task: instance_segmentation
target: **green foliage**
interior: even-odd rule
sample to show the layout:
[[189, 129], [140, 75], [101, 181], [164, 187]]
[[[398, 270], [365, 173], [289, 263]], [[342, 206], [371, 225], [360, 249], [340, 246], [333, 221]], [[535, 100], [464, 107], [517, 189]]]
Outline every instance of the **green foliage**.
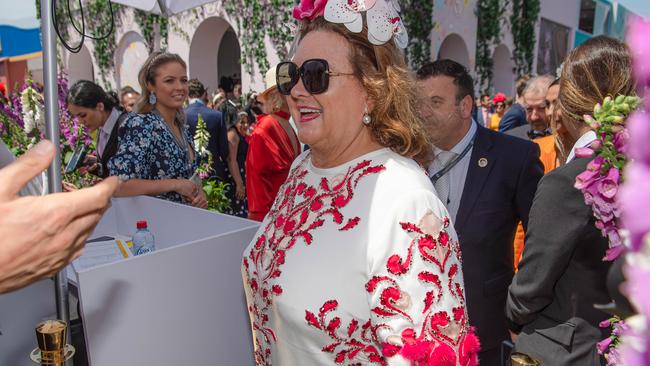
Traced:
[[494, 46], [497, 46], [501, 38], [501, 17], [505, 12], [505, 1], [501, 0], [478, 0], [475, 13], [478, 19], [477, 33], [476, 60], [477, 84], [481, 92], [489, 93], [492, 84], [493, 74], [493, 64], [492, 51]]
[[4, 113], [0, 112], [0, 122], [3, 126], [3, 130], [0, 130], [0, 134], [3, 142], [15, 156], [19, 156], [23, 154], [27, 151], [27, 148], [31, 142], [31, 139], [25, 134], [23, 129]]
[[416, 70], [431, 59], [431, 52], [430, 48], [431, 42], [431, 32], [434, 26], [433, 19], [433, 0], [400, 0], [402, 12], [402, 17], [409, 36], [409, 42], [407, 50], [407, 54], [410, 65]]
[[[265, 39], [266, 29], [264, 25], [264, 9], [259, 0], [242, 0], [240, 1], [230, 1], [225, 4], [226, 10], [231, 17], [236, 20], [238, 28], [242, 53], [241, 58], [241, 62], [245, 69], [250, 75], [254, 75], [254, 65], [256, 62], [262, 73], [266, 72], [270, 66], [268, 62], [264, 39]], [[268, 9], [269, 12], [280, 11], [276, 9]]]
[[237, 22], [238, 32], [242, 53], [241, 63], [245, 66], [245, 71], [254, 76], [254, 64], [258, 65], [260, 73], [264, 74], [270, 67], [265, 46], [265, 37], [268, 35], [280, 59], [284, 61], [288, 56], [288, 45], [293, 38], [292, 29], [297, 25], [291, 14], [291, 10], [295, 4], [294, 0], [243, 0], [239, 1], [229, 1], [224, 4], [228, 15]]
[[203, 188], [207, 198], [209, 210], [223, 213], [227, 211], [230, 207], [230, 200], [226, 194], [229, 184], [222, 181], [217, 182], [216, 180], [209, 180], [204, 183]]
[[516, 72], [518, 76], [531, 73], [533, 64], [534, 52], [536, 42], [535, 29], [540, 9], [540, 0], [509, 0], [512, 4], [512, 13], [510, 17], [511, 29], [514, 43], [513, 58], [515, 65]]
[[[110, 71], [114, 69], [114, 60], [113, 56], [115, 52], [117, 43], [115, 37], [115, 30], [111, 35], [103, 39], [93, 40], [94, 46], [94, 56], [103, 86], [106, 88], [111, 88], [111, 83], [108, 78]], [[99, 36], [103, 36], [109, 33], [112, 27], [109, 0], [94, 0], [86, 5], [84, 9], [85, 15], [87, 20], [91, 20], [89, 23], [92, 34]], [[114, 4], [112, 10], [116, 13], [114, 18], [118, 20], [124, 7]]]
[[158, 25], [162, 44], [161, 49], [166, 49], [169, 29], [169, 21], [167, 17], [152, 14], [143, 10], [135, 9], [134, 12], [135, 21], [139, 26], [143, 37], [151, 53], [155, 48], [155, 26]]
[[294, 0], [271, 0], [270, 3], [272, 9], [279, 9], [276, 11], [265, 11], [266, 17], [265, 24], [274, 26], [267, 28], [268, 35], [278, 55], [280, 60], [284, 60], [288, 59], [288, 54], [289, 50], [288, 45], [293, 39], [294, 34], [291, 29], [295, 22], [292, 16], [291, 11], [294, 5]]
[[[114, 59], [117, 43], [115, 30], [120, 23], [127, 8], [112, 2], [113, 18], [115, 25], [112, 32], [111, 16], [109, 0], [93, 0], [84, 3], [84, 13], [86, 29], [86, 34], [95, 37], [111, 34], [107, 37], [102, 39], [85, 38], [85, 42], [93, 42], [93, 54], [102, 86], [108, 89], [113, 88], [108, 76], [115, 69]], [[169, 21], [166, 17], [155, 15], [139, 10], [133, 10], [136, 23], [140, 27], [142, 35], [150, 51], [154, 50], [155, 34], [155, 26], [159, 25], [162, 49], [166, 49], [168, 34], [170, 26]], [[59, 24], [59, 31], [65, 39], [69, 39], [69, 31], [71, 26], [70, 17], [67, 12], [67, 3], [60, 0], [57, 4], [56, 14]], [[81, 29], [81, 23], [77, 20], [80, 15], [80, 9], [72, 8], [72, 14], [76, 27]], [[37, 11], [37, 15], [40, 19], [40, 0], [35, 0]], [[71, 6], [77, 5], [73, 0]]]
[[626, 126], [629, 115], [637, 109], [641, 104], [641, 98], [634, 96], [626, 96], [620, 95], [615, 98], [610, 97], [606, 97], [602, 104], [597, 104], [594, 108], [593, 117], [589, 116], [584, 116], [585, 120], [601, 139], [602, 146], [597, 155], [603, 157], [605, 161], [602, 168], [606, 171], [611, 167], [615, 167], [622, 172], [627, 162], [627, 157], [615, 142], [617, 134]]

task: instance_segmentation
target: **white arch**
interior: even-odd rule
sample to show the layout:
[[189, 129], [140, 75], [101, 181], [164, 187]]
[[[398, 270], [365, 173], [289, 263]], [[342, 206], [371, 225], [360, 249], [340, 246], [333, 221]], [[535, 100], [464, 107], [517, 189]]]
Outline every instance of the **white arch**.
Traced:
[[450, 59], [459, 63], [471, 70], [470, 65], [470, 59], [468, 49], [465, 42], [461, 36], [455, 33], [451, 33], [442, 42], [438, 52], [438, 59]]
[[493, 84], [495, 92], [501, 92], [511, 97], [514, 96], [514, 76], [514, 63], [512, 59], [510, 50], [505, 44], [501, 44], [494, 50], [493, 57]]
[[138, 73], [142, 65], [146, 60], [149, 54], [148, 47], [143, 37], [138, 33], [134, 31], [129, 31], [122, 36], [115, 53], [115, 77], [118, 89], [126, 86], [130, 86], [139, 91], [140, 89], [138, 81]]
[[81, 50], [77, 53], [70, 53], [67, 65], [69, 83], [70, 85], [79, 80], [85, 80], [94, 81], [93, 63], [91, 55], [86, 46], [82, 46]]
[[191, 78], [198, 78], [212, 93], [218, 86], [220, 76], [232, 76], [233, 73], [241, 76], [240, 53], [239, 43], [237, 37], [229, 23], [224, 19], [218, 16], [215, 16], [204, 19], [196, 29], [191, 41], [189, 55], [189, 73]]

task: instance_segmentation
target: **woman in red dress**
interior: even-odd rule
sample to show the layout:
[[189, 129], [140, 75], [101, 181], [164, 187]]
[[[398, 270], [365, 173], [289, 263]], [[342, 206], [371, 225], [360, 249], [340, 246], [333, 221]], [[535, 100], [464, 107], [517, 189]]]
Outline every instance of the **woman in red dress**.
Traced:
[[295, 132], [289, 121], [289, 111], [286, 101], [277, 91], [275, 74], [276, 68], [272, 67], [267, 73], [265, 78], [267, 89], [257, 97], [262, 104], [263, 115], [258, 116], [257, 124], [250, 137], [248, 153], [246, 161], [246, 189], [248, 196], [248, 217], [253, 220], [262, 221], [270, 209], [281, 185], [286, 181], [291, 165], [300, 152], [300, 146]]

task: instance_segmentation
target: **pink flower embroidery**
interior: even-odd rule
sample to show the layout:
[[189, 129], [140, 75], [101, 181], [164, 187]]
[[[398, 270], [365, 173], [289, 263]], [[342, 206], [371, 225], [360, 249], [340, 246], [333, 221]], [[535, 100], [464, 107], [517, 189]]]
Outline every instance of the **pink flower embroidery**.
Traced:
[[305, 20], [312, 21], [319, 16], [323, 16], [327, 0], [301, 0], [300, 4], [293, 8], [293, 17], [298, 21]]

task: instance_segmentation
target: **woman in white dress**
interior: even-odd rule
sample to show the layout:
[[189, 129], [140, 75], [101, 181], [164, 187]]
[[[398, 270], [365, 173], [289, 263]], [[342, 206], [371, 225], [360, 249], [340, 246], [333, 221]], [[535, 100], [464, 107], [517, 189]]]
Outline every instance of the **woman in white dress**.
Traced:
[[[416, 112], [417, 96], [400, 47], [406, 45], [406, 34], [395, 7], [384, 0], [358, 2], [356, 1], [304, 1], [293, 11], [301, 27], [294, 58], [277, 66], [277, 88], [287, 99], [301, 141], [311, 148], [297, 158], [271, 209], [244, 255], [242, 270], [252, 328], [257, 365], [293, 366], [338, 364], [345, 365], [476, 365], [479, 343], [469, 326], [465, 305], [460, 249], [455, 231], [421, 166], [432, 154]], [[359, 32], [350, 22], [368, 20]], [[336, 24], [351, 19], [347, 24]]]

